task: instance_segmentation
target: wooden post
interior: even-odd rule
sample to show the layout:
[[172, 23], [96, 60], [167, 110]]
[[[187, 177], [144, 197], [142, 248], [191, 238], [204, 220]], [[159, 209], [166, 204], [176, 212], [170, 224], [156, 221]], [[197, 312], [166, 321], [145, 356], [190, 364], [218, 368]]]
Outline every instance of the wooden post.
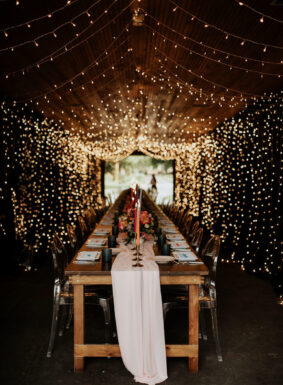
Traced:
[[115, 167], [114, 176], [114, 180], [115, 182], [119, 182], [119, 167], [120, 165], [118, 160], [116, 163], [115, 161]]
[[[189, 345], [196, 345], [198, 349], [198, 343], [199, 321], [199, 285], [189, 285], [189, 301], [188, 305], [189, 315]], [[197, 351], [197, 357], [189, 358], [189, 372], [198, 372], [198, 350]]]
[[[74, 285], [74, 346], [84, 344], [84, 285]], [[74, 371], [82, 371], [84, 368], [84, 357], [80, 356], [76, 356], [74, 353]]]

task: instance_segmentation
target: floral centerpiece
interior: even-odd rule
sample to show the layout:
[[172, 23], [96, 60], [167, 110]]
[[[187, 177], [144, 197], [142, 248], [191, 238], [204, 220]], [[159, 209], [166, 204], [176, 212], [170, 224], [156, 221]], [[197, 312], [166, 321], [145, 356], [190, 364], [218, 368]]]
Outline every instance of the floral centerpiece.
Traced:
[[[130, 208], [128, 208], [126, 212], [119, 216], [119, 220], [118, 225], [120, 233], [121, 232], [127, 232], [128, 234], [128, 243], [133, 239], [135, 238], [134, 219], [134, 209]], [[151, 234], [154, 234], [154, 219], [151, 214], [147, 211], [141, 211], [140, 218], [140, 232], [141, 236], [143, 239], [147, 239]]]
[[147, 211], [142, 211], [141, 214], [140, 218], [141, 226], [140, 230], [141, 232], [141, 236], [145, 239], [147, 239], [149, 236], [150, 235], [154, 234], [154, 227], [155, 223], [152, 214]]
[[118, 227], [119, 227], [119, 231], [124, 232], [128, 232], [133, 228], [134, 224], [134, 209], [128, 208], [123, 214], [119, 216]]

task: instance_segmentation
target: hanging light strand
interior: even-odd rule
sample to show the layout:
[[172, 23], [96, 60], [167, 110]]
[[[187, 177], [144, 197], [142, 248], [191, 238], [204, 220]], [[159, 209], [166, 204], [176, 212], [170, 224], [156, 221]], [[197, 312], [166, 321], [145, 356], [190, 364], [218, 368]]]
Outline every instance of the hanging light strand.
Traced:
[[[18, 101], [20, 103], [27, 101], [27, 99], [37, 99], [47, 95], [58, 91], [58, 90], [74, 81], [75, 79], [84, 74], [92, 68], [96, 66], [98, 61], [105, 55], [108, 55], [108, 52], [111, 47], [116, 43], [125, 31], [128, 31], [128, 24], [120, 33], [117, 38], [111, 41], [111, 42], [100, 55], [89, 64], [82, 69], [82, 70], [66, 80], [59, 84], [60, 85], [55, 84], [42, 92], [36, 95], [35, 95], [24, 100]], [[128, 41], [128, 38], [127, 38], [122, 41], [121, 45], [126, 44], [124, 43]]]
[[[81, 16], [86, 15], [89, 13], [92, 8], [100, 2], [103, 0], [98, 0], [90, 6], [87, 10], [85, 10], [78, 15], [67, 21], [62, 24], [51, 31], [49, 31], [43, 34], [37, 36], [32, 39], [24, 41], [24, 42], [7, 47], [0, 49], [0, 53], [1, 52], [11, 51], [14, 52], [16, 48], [22, 47], [28, 44], [34, 44], [37, 48], [39, 45], [39, 41], [43, 38], [47, 36], [50, 36], [56, 38], [58, 37], [58, 31], [64, 27], [70, 25], [72, 25], [75, 29], [77, 26], [77, 21]], [[110, 5], [109, 7], [105, 9], [103, 13], [100, 15], [98, 19], [99, 19], [107, 13], [110, 8], [118, 1], [114, 0]], [[96, 20], [91, 22], [90, 27], [97, 19]]]
[[265, 19], [269, 19], [269, 20], [283, 24], [283, 20], [278, 19], [264, 13], [243, 2], [244, 1], [234, 0], [240, 5], [238, 6], [244, 7], [250, 10], [255, 13], [260, 17], [259, 21], [262, 23], [263, 23]]
[[246, 41], [247, 42], [248, 42], [255, 45], [263, 47], [267, 47], [282, 50], [283, 48], [282, 46], [279, 46], [256, 41], [253, 40], [248, 38], [244, 38], [235, 34], [228, 32], [222, 29], [217, 26], [213, 25], [191, 13], [191, 12], [184, 8], [179, 5], [172, 0], [169, 0], [174, 6], [176, 10], [180, 10], [190, 16], [193, 20], [197, 20], [199, 22], [206, 28], [208, 27], [218, 31], [229, 37], [233, 37], [241, 41], [241, 45], [244, 45]]
[[156, 50], [161, 54], [168, 60], [172, 62], [193, 76], [194, 76], [212, 85], [214, 87], [212, 88], [218, 87], [223, 89], [227, 92], [232, 92], [237, 94], [244, 95], [252, 97], [259, 97], [262, 95], [245, 92], [232, 88], [226, 86], [208, 79], [202, 75], [196, 73], [190, 69], [187, 68], [165, 54], [165, 53], [155, 46], [154, 49]]
[[225, 55], [226, 58], [229, 59], [234, 57], [238, 59], [244, 60], [246, 62], [253, 62], [258, 63], [262, 65], [270, 64], [271, 65], [283, 65], [283, 59], [279, 62], [270, 61], [266, 60], [261, 60], [245, 56], [237, 55], [237, 54], [218, 49], [219, 48], [213, 47], [212, 47], [204, 43], [194, 39], [191, 37], [187, 35], [185, 35], [170, 27], [169, 26], [153, 16], [147, 12], [146, 16], [155, 21], [158, 27], [161, 25], [165, 28], [173, 32], [181, 37], [185, 40], [188, 40], [202, 47], [204, 47], [210, 50], [215, 54], [216, 52]]
[[[131, 0], [133, 1], [125, 7], [108, 22], [98, 29], [97, 29], [91, 34], [86, 37], [87, 38], [82, 39], [77, 43], [69, 47], [69, 45], [75, 41], [80, 36], [85, 32], [93, 26], [88, 26], [79, 33], [79, 35], [69, 41], [62, 47], [54, 51], [50, 54], [31, 65], [26, 66], [21, 68], [21, 69], [4, 74], [2, 75], [6, 78], [10, 78], [8, 77], [18, 74], [25, 74], [32, 69], [36, 67], [39, 68], [42, 64], [46, 63], [50, 63], [50, 60], [54, 62], [57, 58], [70, 52], [74, 49], [89, 41], [89, 40], [102, 31], [111, 24], [115, 22], [131, 5], [135, 0]], [[96, 22], [105, 14], [103, 13], [97, 18], [95, 22]]]
[[225, 65], [223, 66], [229, 67], [230, 70], [235, 69], [243, 71], [247, 73], [254, 73], [263, 76], [263, 75], [270, 76], [275, 76], [280, 78], [283, 74], [260, 71], [255, 70], [242, 67], [236, 65], [228, 64], [224, 62], [219, 59], [216, 59], [200, 53], [177, 42], [164, 35], [149, 25], [146, 24], [146, 26], [161, 37], [167, 41], [171, 42], [175, 47], [176, 49], [176, 46], [192, 53], [203, 58], [203, 59], [212, 61], [218, 64]]
[[24, 26], [28, 26], [27, 27], [33, 23], [39, 21], [43, 19], [47, 19], [52, 17], [57, 13], [63, 10], [69, 6], [74, 4], [81, 0], [73, 0], [71, 1], [67, 1], [65, 5], [59, 8], [44, 15], [37, 18], [31, 19], [23, 23], [12, 26], [9, 26], [5, 28], [1, 29], [0, 30], [0, 34], [2, 31], [2, 33], [15, 29], [20, 28]]

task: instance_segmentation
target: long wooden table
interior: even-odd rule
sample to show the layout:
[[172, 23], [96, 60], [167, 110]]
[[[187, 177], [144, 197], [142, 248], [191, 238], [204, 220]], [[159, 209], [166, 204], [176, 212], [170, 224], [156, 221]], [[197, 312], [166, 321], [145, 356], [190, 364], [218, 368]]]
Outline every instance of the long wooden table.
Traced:
[[[84, 368], [84, 357], [121, 357], [119, 345], [115, 344], [86, 344], [84, 340], [84, 285], [111, 285], [111, 267], [103, 265], [101, 261], [87, 264], [75, 264], [73, 259], [65, 270], [65, 274], [69, 276], [69, 280], [74, 289], [74, 371], [82, 371]], [[189, 290], [188, 303], [188, 315], [189, 319], [188, 332], [188, 344], [166, 345], [166, 353], [168, 357], [188, 357], [189, 372], [197, 372], [199, 351], [198, 341], [199, 329], [199, 285], [204, 281], [204, 276], [208, 275], [208, 270], [204, 264], [187, 264], [173, 264], [159, 265], [161, 285], [188, 285]], [[79, 251], [90, 250], [85, 243]], [[96, 229], [107, 227], [101, 225], [103, 218], [96, 227]], [[96, 247], [91, 250], [98, 250]], [[108, 213], [103, 217], [107, 217]]]

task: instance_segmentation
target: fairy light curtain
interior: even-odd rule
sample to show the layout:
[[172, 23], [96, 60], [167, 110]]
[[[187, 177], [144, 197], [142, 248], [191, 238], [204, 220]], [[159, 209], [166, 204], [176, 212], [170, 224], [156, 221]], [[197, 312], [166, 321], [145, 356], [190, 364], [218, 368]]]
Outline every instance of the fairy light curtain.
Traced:
[[[53, 122], [47, 120], [24, 108], [15, 107], [4, 101], [1, 106], [4, 161], [3, 167], [4, 171], [2, 182], [0, 199], [4, 202], [12, 201], [16, 238], [22, 239], [24, 243], [33, 245], [37, 251], [41, 248], [46, 249], [49, 245], [54, 230], [64, 238], [66, 231], [66, 223], [74, 225], [78, 216], [88, 207], [100, 207], [102, 202], [101, 197], [101, 172], [100, 161], [94, 158], [78, 137], [70, 138], [67, 132]], [[2, 218], [1, 226], [5, 234], [9, 232], [6, 226], [6, 218]]]
[[196, 142], [194, 151], [179, 160], [177, 173], [176, 200], [180, 207], [188, 207], [189, 211], [201, 217], [203, 223], [207, 228], [216, 233], [221, 233], [228, 260], [239, 262], [243, 270], [270, 277], [282, 299], [282, 281], [283, 275], [282, 254], [280, 246], [280, 227], [282, 220], [280, 209], [282, 205], [282, 179], [281, 168], [283, 148], [280, 136], [282, 129], [282, 92], [260, 99], [238, 115], [218, 126], [211, 135]]

